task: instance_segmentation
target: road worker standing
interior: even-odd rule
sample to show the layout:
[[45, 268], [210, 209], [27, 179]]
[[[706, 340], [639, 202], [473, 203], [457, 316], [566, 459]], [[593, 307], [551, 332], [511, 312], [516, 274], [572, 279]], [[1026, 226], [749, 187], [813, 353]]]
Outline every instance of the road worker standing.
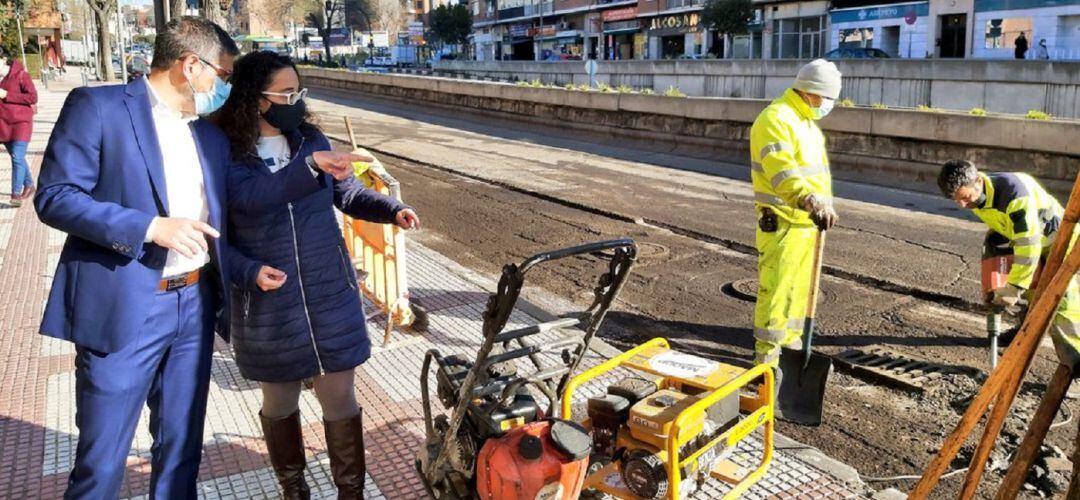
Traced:
[[832, 184], [824, 135], [816, 122], [829, 114], [841, 92], [841, 73], [833, 63], [818, 58], [801, 68], [793, 85], [767, 107], [756, 119], [751, 130], [752, 181], [757, 219], [756, 247], [758, 252], [759, 287], [754, 317], [755, 361], [777, 366], [782, 348], [801, 349], [800, 342], [804, 327], [812, 273], [815, 242], [819, 231], [826, 231], [839, 219], [832, 205]]

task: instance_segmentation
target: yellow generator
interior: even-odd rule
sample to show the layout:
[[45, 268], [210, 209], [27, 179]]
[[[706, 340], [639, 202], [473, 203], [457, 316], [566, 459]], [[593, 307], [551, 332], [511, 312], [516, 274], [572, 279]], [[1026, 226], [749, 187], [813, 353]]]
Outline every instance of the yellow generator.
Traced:
[[[571, 418], [573, 390], [618, 368], [632, 374], [608, 386], [604, 395], [590, 398], [587, 403], [588, 417], [583, 422], [593, 438], [593, 453], [585, 488], [623, 499], [685, 499], [701, 488], [706, 480], [713, 478], [733, 485], [724, 498], [736, 498], [764, 476], [772, 459], [774, 412], [773, 372], [766, 364], [746, 369], [671, 350], [666, 339], [657, 338], [586, 371], [570, 381], [563, 396], [563, 418]], [[728, 458], [738, 444], [758, 428], [763, 429], [763, 452], [757, 465], [751, 469]]]

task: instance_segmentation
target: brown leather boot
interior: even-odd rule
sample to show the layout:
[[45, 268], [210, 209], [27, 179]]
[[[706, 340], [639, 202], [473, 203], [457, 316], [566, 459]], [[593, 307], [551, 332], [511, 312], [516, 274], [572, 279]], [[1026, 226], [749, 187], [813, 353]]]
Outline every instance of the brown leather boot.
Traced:
[[355, 416], [347, 419], [332, 422], [324, 421], [325, 432], [333, 480], [339, 491], [338, 500], [362, 500], [366, 476], [366, 469], [363, 437], [362, 412]]
[[260, 413], [260, 418], [270, 459], [276, 476], [283, 490], [282, 500], [310, 500], [310, 490], [304, 479], [304, 471], [306, 462], [299, 411], [285, 417], [272, 419], [266, 418]]

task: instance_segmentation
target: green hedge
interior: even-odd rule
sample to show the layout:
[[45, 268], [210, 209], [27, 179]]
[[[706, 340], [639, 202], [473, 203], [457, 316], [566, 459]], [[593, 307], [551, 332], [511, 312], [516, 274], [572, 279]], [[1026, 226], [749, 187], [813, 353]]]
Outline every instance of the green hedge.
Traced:
[[30, 54], [28, 53], [25, 60], [18, 56], [15, 57], [21, 60], [32, 78], [36, 79], [40, 79], [41, 75], [42, 62], [40, 56], [36, 54]]

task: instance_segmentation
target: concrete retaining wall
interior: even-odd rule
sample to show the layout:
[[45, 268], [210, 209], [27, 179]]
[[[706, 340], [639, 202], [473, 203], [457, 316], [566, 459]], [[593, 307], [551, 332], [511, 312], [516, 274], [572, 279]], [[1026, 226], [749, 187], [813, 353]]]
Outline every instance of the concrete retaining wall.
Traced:
[[[307, 86], [346, 90], [371, 95], [511, 117], [522, 122], [555, 125], [636, 141], [635, 148], [680, 152], [691, 156], [748, 164], [749, 127], [768, 101], [753, 99], [683, 98], [522, 87], [508, 84], [413, 76], [364, 74], [305, 68], [302, 72]], [[993, 170], [1023, 170], [1043, 179], [1053, 191], [1067, 194], [1080, 167], [1080, 123], [973, 116], [958, 114], [838, 107], [822, 124], [828, 138], [831, 157], [837, 177], [926, 191], [936, 191], [934, 180], [941, 163], [951, 158], [968, 158]]]
[[[1080, 118], [1080, 63], [1070, 62], [975, 60], [891, 60], [847, 60], [836, 62], [845, 76], [843, 96], [863, 105], [879, 103], [894, 107], [915, 107], [922, 105], [965, 111], [978, 106], [992, 112], [1022, 114], [1033, 109], [1068, 118]], [[688, 61], [601, 61], [596, 79], [603, 83], [653, 89], [660, 92], [673, 85], [690, 96], [753, 98], [773, 98], [789, 85], [805, 60], [732, 60]], [[509, 62], [441, 61], [435, 65], [436, 72], [447, 76], [464, 75], [512, 80], [535, 80], [562, 85], [567, 83], [588, 84], [583, 62]]]

